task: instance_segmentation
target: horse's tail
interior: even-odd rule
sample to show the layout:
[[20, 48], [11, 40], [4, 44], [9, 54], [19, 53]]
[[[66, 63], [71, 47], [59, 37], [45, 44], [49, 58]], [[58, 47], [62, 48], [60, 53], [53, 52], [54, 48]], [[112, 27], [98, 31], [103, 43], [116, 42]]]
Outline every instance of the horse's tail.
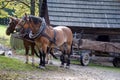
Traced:
[[53, 53], [53, 52], [50, 51], [53, 49], [48, 47], [47, 50], [47, 52], [51, 54], [53, 58], [58, 59]]
[[40, 58], [40, 54], [39, 56], [37, 52], [34, 47], [34, 52], [36, 55], [36, 56]]
[[70, 55], [74, 54], [73, 53], [73, 40], [71, 46]]
[[54, 57], [52, 58], [58, 59], [51, 51], [50, 54]]

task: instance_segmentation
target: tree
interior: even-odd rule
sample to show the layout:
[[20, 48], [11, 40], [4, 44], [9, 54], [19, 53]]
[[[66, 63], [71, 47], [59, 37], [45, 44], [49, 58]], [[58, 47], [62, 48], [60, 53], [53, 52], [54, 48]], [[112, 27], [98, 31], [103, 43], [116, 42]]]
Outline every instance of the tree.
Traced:
[[5, 17], [5, 16], [9, 14], [7, 12], [3, 10], [8, 4], [10, 2], [4, 2], [4, 0], [1, 0], [0, 3], [0, 17]]
[[39, 0], [39, 16], [41, 16], [41, 14], [42, 2], [44, 0]]
[[[14, 16], [20, 17], [23, 16], [25, 12], [29, 14], [30, 14], [30, 8], [31, 10], [30, 4], [30, 0], [0, 0], [0, 15], [4, 16], [3, 15], [5, 16], [3, 17], [7, 17], [8, 15], [12, 15], [8, 13], [10, 13], [8, 10], [11, 10], [12, 12], [11, 11], [13, 17]], [[32, 1], [33, 0], [31, 0], [31, 1]], [[34, 0], [34, 1], [35, 1], [36, 0]], [[5, 13], [7, 14], [4, 14]], [[7, 9], [7, 10], [6, 10], [6, 9]]]
[[35, 0], [31, 0], [31, 8], [30, 10], [31, 12], [30, 11], [31, 15], [35, 15]]
[[44, 0], [0, 0], [0, 17], [8, 17], [10, 15], [14, 16], [21, 17], [25, 14], [24, 13], [30, 14], [38, 16], [39, 15], [40, 17], [41, 9], [42, 1]]

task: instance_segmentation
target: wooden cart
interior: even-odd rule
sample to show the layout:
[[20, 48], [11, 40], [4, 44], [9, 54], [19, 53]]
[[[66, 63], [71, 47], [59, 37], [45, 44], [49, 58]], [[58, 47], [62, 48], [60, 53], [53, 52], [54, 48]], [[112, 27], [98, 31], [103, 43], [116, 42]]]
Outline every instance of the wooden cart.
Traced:
[[[113, 61], [113, 65], [116, 67], [120, 67], [120, 43], [114, 42], [108, 42], [96, 41], [85, 39], [81, 39], [80, 41], [80, 45], [78, 46], [79, 45], [74, 46], [74, 49], [81, 50], [88, 50], [81, 53], [83, 54], [79, 57], [81, 57], [80, 60], [81, 64], [84, 66], [89, 64], [90, 56], [91, 55], [93, 54], [97, 56], [107, 56], [114, 57]], [[102, 53], [99, 53], [100, 52]]]

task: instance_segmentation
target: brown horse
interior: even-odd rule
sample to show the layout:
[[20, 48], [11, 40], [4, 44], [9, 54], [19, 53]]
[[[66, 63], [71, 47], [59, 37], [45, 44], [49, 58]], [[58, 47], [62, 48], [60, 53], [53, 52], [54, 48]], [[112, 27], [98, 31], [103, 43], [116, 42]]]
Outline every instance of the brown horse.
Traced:
[[[27, 64], [29, 59], [28, 52], [29, 54], [29, 50], [31, 47], [32, 60], [32, 65], [34, 65], [34, 54], [35, 52], [38, 57], [38, 55], [35, 50], [34, 47], [35, 49], [35, 44], [33, 40], [29, 40], [29, 39], [25, 37], [28, 35], [23, 35], [25, 36], [21, 36], [24, 44], [25, 52], [26, 58], [26, 62]], [[15, 29], [15, 27], [18, 23], [20, 20], [20, 19], [12, 17], [10, 17], [8, 26], [6, 30], [6, 35], [10, 35], [10, 34], [14, 33]]]
[[[27, 64], [29, 59], [28, 52], [29, 54], [29, 50], [31, 47], [32, 61], [33, 66], [34, 64], [34, 52], [38, 58], [39, 57], [41, 56], [39, 55], [38, 55], [35, 49], [34, 50], [35, 46], [35, 43], [33, 39], [30, 39], [28, 34], [29, 30], [30, 29], [24, 30], [24, 29], [20, 31], [21, 35], [19, 36], [22, 38], [24, 45], [26, 58], [26, 62]], [[15, 29], [15, 27], [18, 23], [20, 20], [20, 19], [12, 17], [10, 17], [9, 23], [7, 28], [6, 31], [6, 35], [10, 35], [10, 34], [14, 33]], [[49, 62], [52, 63], [51, 60], [52, 62], [52, 57], [56, 59], [58, 58], [56, 56], [52, 54], [52, 53], [51, 51], [49, 56], [47, 56], [46, 61], [48, 64]], [[51, 57], [51, 55], [52, 55], [52, 56]]]
[[58, 47], [60, 48], [60, 49], [63, 53], [60, 58], [61, 58], [61, 67], [63, 67], [65, 62], [66, 62], [66, 68], [69, 68], [70, 64], [70, 59], [71, 49], [73, 37], [72, 31], [67, 27], [63, 26], [58, 26], [54, 28], [48, 25], [46, 25], [44, 18], [36, 17], [31, 15], [28, 17], [26, 13], [25, 15], [19, 22], [16, 27], [16, 29], [20, 29], [22, 28], [26, 29], [30, 28], [31, 30], [31, 32], [29, 34], [30, 37], [35, 40], [35, 44], [36, 44], [38, 49], [39, 49], [41, 57], [40, 55], [40, 67], [45, 68], [45, 57], [47, 54], [47, 48], [49, 47], [51, 49]]

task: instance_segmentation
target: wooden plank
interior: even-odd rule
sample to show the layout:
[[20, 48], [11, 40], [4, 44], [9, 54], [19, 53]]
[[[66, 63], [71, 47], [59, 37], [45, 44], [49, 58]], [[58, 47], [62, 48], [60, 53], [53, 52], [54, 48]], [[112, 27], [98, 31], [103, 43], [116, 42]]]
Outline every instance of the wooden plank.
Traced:
[[120, 43], [107, 42], [95, 41], [84, 39], [82, 39], [82, 43], [79, 48], [82, 49], [92, 50], [106, 52], [111, 52], [120, 53]]

